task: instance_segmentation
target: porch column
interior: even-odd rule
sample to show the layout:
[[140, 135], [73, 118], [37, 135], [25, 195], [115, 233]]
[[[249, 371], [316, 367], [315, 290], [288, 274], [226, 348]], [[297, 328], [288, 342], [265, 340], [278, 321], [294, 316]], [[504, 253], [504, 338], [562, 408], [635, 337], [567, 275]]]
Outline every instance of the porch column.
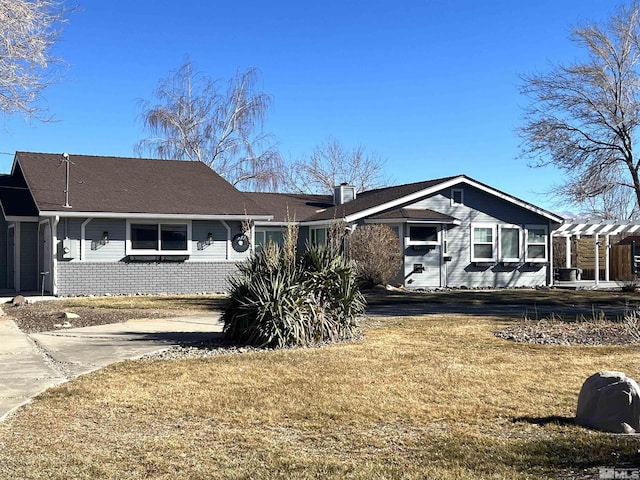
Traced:
[[605, 254], [605, 281], [610, 281], [610, 247], [611, 249], [610, 240], [610, 235], [606, 234], [608, 235], [605, 235], [605, 249], [606, 247]]
[[594, 261], [595, 275], [594, 274], [595, 282], [595, 287], [597, 288], [599, 284], [599, 243], [598, 236], [596, 233], [594, 236], [594, 249], [595, 257]]
[[571, 235], [567, 235], [569, 236], [565, 236], [565, 267], [567, 268], [571, 268]]

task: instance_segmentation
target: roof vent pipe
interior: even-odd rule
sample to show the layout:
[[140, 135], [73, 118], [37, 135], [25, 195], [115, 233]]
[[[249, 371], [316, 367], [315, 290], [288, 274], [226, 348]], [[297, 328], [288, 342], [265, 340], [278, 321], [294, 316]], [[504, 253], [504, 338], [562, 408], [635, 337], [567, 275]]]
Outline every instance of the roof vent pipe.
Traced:
[[62, 153], [62, 160], [65, 164], [65, 187], [64, 191], [65, 199], [63, 207], [66, 208], [71, 208], [69, 201], [69, 189], [70, 167], [69, 153]]
[[334, 188], [334, 205], [341, 205], [350, 201], [354, 200], [356, 197], [356, 191], [355, 186], [347, 184], [346, 182], [339, 185]]

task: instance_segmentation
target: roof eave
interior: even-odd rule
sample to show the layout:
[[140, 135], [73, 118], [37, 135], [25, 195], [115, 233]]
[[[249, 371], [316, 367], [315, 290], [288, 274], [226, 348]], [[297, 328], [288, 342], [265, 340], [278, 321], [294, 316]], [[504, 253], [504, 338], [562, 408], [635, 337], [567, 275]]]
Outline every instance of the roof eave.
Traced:
[[182, 219], [187, 218], [191, 220], [235, 220], [268, 221], [272, 219], [272, 215], [231, 214], [188, 214], [190, 213], [174, 214], [142, 213], [114, 212], [101, 212], [79, 211], [56, 210], [54, 211], [40, 211], [40, 216], [55, 216], [71, 218], [84, 218], [88, 217], [97, 218], [132, 218], [165, 219]]

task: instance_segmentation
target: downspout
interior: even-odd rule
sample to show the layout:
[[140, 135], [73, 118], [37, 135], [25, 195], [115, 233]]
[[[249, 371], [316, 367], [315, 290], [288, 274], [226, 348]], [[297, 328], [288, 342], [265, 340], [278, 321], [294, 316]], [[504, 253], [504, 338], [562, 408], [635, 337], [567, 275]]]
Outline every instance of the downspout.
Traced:
[[85, 259], [85, 243], [86, 229], [86, 225], [91, 222], [94, 218], [87, 218], [86, 220], [81, 223], [80, 249], [80, 253], [79, 257], [80, 261], [86, 260]]
[[225, 220], [220, 220], [221, 224], [226, 228], [227, 232], [226, 253], [226, 260], [230, 260], [231, 250], [231, 229], [229, 225], [227, 224]]
[[58, 293], [57, 288], [57, 259], [58, 255], [57, 234], [57, 228], [60, 218], [59, 216], [55, 216], [53, 220], [51, 231], [51, 243], [52, 260], [51, 283], [52, 295], [57, 296]]

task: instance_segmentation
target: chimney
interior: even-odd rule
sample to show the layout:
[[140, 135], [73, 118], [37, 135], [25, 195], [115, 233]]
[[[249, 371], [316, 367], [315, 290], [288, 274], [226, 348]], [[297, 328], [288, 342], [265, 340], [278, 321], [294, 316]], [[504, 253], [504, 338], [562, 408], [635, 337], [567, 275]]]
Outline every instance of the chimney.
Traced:
[[350, 185], [346, 183], [342, 183], [334, 188], [334, 205], [341, 205], [350, 201], [354, 200], [356, 197], [356, 191], [355, 186]]

